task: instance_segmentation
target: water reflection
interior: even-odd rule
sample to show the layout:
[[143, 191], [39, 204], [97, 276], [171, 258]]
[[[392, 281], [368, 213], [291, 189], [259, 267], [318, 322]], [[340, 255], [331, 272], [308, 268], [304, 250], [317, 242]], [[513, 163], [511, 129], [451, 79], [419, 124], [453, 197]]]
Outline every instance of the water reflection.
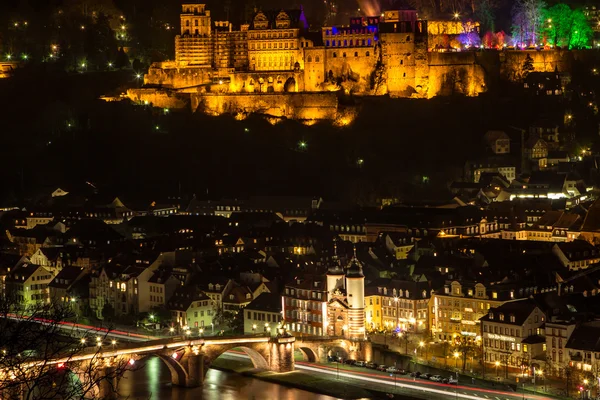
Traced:
[[189, 389], [172, 386], [170, 372], [164, 363], [158, 357], [152, 357], [145, 360], [140, 368], [134, 371], [128, 371], [119, 383], [119, 398], [131, 400], [146, 400], [151, 399], [170, 400], [232, 400], [247, 399], [257, 400], [268, 399], [291, 400], [334, 400], [334, 398], [259, 380], [232, 373], [209, 369], [203, 387]]

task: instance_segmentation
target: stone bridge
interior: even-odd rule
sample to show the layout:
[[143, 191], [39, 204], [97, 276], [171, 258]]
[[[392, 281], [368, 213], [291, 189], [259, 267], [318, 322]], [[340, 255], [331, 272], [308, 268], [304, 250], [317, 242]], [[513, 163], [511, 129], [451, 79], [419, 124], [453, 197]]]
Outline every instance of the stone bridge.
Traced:
[[295, 345], [295, 349], [300, 351], [304, 361], [313, 362], [327, 362], [327, 356], [338, 356], [345, 360], [348, 359], [371, 361], [373, 356], [373, 352], [371, 342], [366, 340], [356, 340], [340, 337], [302, 336], [304, 337], [296, 337]]
[[[60, 359], [27, 363], [26, 369], [54, 365], [58, 368], [66, 368], [79, 377], [81, 383], [87, 387], [91, 381], [90, 398], [111, 399], [116, 398], [117, 372], [127, 367], [134, 368], [136, 362], [150, 356], [159, 357], [166, 365], [170, 372], [173, 385], [188, 387], [197, 387], [203, 384], [206, 373], [212, 362], [225, 352], [234, 348], [240, 348], [248, 355], [255, 368], [279, 372], [294, 371], [294, 337], [282, 335], [277, 337], [250, 337], [246, 336], [236, 337], [185, 338], [161, 339], [138, 343], [120, 344], [114, 347], [89, 347], [73, 356]], [[24, 398], [25, 392], [15, 398]], [[4, 398], [0, 392], [0, 399]], [[15, 397], [12, 393], [10, 399]]]

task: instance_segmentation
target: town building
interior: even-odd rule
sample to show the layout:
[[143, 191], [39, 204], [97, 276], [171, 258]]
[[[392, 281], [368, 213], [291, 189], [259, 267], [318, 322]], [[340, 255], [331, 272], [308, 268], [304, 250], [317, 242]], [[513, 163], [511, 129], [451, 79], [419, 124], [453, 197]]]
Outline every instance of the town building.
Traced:
[[539, 368], [544, 366], [546, 355], [546, 339], [544, 335], [544, 324], [546, 319], [545, 315], [535, 302], [529, 299], [524, 299], [515, 301], [509, 301], [500, 306], [492, 308], [480, 319], [481, 325], [481, 334], [483, 341], [483, 362], [487, 364], [487, 368], [492, 368], [498, 362], [504, 370], [504, 376], [508, 376], [508, 371], [514, 372], [516, 370], [522, 373], [533, 373], [533, 367]]
[[207, 330], [209, 326], [214, 332], [214, 324], [213, 320], [216, 314], [213, 302], [209, 297], [195, 286], [191, 285], [189, 286], [180, 286], [175, 289], [166, 306], [171, 313], [171, 326], [179, 331], [180, 330], [194, 329], [194, 334], [200, 334]]
[[306, 275], [292, 283], [286, 284], [282, 298], [283, 314], [287, 331], [322, 336], [343, 336], [358, 339], [364, 339], [366, 330], [365, 323], [365, 290], [363, 268], [355, 253], [346, 267], [342, 269], [337, 254], [325, 275]]
[[244, 308], [244, 334], [264, 334], [277, 335], [283, 320], [282, 311], [282, 299], [281, 295], [273, 293], [262, 293]]
[[546, 353], [547, 364], [550, 370], [548, 371], [551, 375], [562, 376], [569, 363], [570, 358], [566, 345], [577, 324], [574, 320], [554, 320], [550, 321], [547, 321], [544, 327], [545, 331], [547, 354]]
[[446, 282], [442, 290], [436, 291], [431, 295], [430, 304], [429, 323], [433, 336], [436, 341], [452, 340], [458, 337], [464, 337], [468, 339], [475, 339], [481, 335], [480, 319], [492, 308], [496, 308], [508, 301], [516, 299], [519, 293], [513, 288], [500, 285], [492, 287], [481, 282], [469, 282], [465, 280]]
[[379, 330], [383, 329], [393, 331], [398, 330], [413, 333], [421, 333], [429, 331], [429, 324], [428, 311], [431, 294], [431, 288], [428, 281], [417, 282], [408, 280], [387, 279], [383, 278], [370, 283], [365, 287], [365, 305], [366, 325], [368, 330]]
[[50, 291], [48, 286], [54, 277], [51, 272], [41, 266], [29, 263], [22, 263], [8, 273], [5, 279], [5, 291], [7, 299], [14, 299], [19, 305], [25, 309], [34, 308], [39, 305], [49, 304], [50, 300]]
[[565, 243], [558, 243], [553, 246], [552, 250], [553, 254], [557, 257], [562, 265], [566, 268], [572, 271], [575, 271], [589, 268], [589, 266], [600, 262], [600, 251], [594, 246], [583, 240], [576, 240]]
[[508, 135], [503, 131], [489, 131], [485, 133], [484, 139], [488, 148], [495, 154], [510, 154], [510, 139]]

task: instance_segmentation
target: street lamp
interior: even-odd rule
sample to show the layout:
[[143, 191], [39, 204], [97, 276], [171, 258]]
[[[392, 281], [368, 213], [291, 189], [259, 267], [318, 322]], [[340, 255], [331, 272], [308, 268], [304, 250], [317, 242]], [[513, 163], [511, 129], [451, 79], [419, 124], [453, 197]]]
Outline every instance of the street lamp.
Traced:
[[257, 327], [257, 325], [255, 324], [252, 325], [252, 329], [253, 335]]
[[173, 334], [175, 329], [174, 327], [170, 327], [169, 330], [170, 333]]
[[498, 368], [500, 364], [499, 360], [498, 362], [497, 360], [495, 363], [497, 378], [498, 376]]
[[85, 338], [81, 338], [80, 340], [81, 344], [85, 344], [86, 343], [86, 339]]
[[457, 351], [455, 351], [453, 355], [455, 359], [455, 368], [457, 368], [458, 359], [460, 355], [461, 354]]
[[399, 314], [398, 310], [399, 304], [399, 299], [398, 297], [394, 297], [394, 301], [396, 305], [396, 326], [394, 330], [398, 328], [399, 328]]
[[200, 328], [199, 331], [200, 336], [202, 337], [203, 336], [203, 332], [204, 332], [203, 328]]
[[[422, 349], [423, 348], [425, 344], [424, 341], [420, 341], [419, 343], [419, 347]], [[421, 351], [421, 357], [422, 355], [422, 350]]]

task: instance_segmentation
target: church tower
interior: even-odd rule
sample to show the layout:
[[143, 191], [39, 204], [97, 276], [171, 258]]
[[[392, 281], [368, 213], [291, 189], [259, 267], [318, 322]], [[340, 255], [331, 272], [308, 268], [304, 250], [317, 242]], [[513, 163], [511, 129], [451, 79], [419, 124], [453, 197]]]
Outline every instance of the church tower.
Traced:
[[364, 299], [364, 276], [361, 262], [356, 258], [356, 248], [353, 257], [351, 260], [346, 272], [347, 302], [349, 306], [348, 315], [348, 334], [350, 338], [361, 339], [365, 339], [365, 322]]
[[344, 273], [340, 265], [339, 259], [337, 255], [337, 244], [334, 244], [334, 255], [332, 264], [329, 267], [326, 275], [327, 279], [327, 302], [331, 301], [333, 292], [337, 289], [343, 291], [345, 282], [344, 281]]

